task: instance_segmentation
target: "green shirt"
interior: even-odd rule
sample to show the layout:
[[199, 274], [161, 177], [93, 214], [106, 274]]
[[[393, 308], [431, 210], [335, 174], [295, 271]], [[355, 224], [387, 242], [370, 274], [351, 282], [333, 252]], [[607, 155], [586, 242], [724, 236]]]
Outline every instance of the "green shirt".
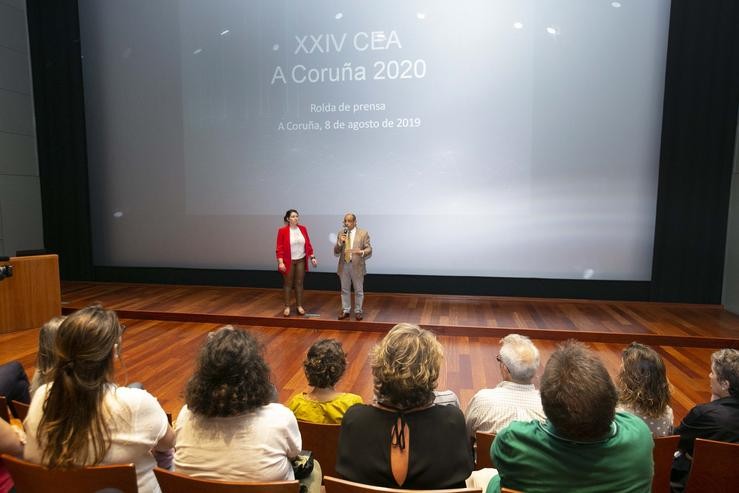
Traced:
[[575, 442], [559, 437], [550, 422], [514, 422], [497, 434], [491, 450], [499, 474], [490, 481], [485, 493], [498, 493], [501, 485], [528, 493], [570, 491], [582, 493], [638, 493], [650, 493], [653, 474], [653, 440], [651, 432], [642, 419], [628, 413], [619, 413], [615, 415], [609, 436], [601, 441], [591, 442]]

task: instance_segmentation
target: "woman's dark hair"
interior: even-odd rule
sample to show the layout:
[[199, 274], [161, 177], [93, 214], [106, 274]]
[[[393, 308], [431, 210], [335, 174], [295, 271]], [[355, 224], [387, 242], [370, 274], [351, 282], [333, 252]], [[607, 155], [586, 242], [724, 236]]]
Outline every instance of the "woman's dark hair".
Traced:
[[103, 407], [108, 384], [113, 382], [113, 359], [115, 348], [120, 342], [122, 330], [115, 312], [95, 305], [80, 310], [68, 316], [60, 325], [54, 343], [57, 360], [51, 376], [53, 382], [47, 392], [43, 408], [43, 413], [37, 432], [37, 437], [42, 449], [41, 463], [51, 468], [69, 468], [75, 466], [97, 464], [101, 462], [110, 446], [110, 432]]
[[199, 353], [196, 370], [186, 386], [185, 393], [185, 401], [191, 411], [206, 417], [224, 417], [246, 413], [269, 403], [272, 395], [273, 387], [269, 378], [269, 369], [262, 357], [260, 346], [254, 337], [242, 330], [230, 326], [226, 326], [209, 334]]
[[617, 377], [617, 385], [619, 396], [619, 402], [631, 408], [638, 413], [653, 418], [658, 418], [663, 414], [670, 401], [670, 387], [667, 379], [665, 365], [660, 355], [649, 346], [634, 342], [622, 351], [623, 365]]
[[287, 210], [283, 218], [284, 222], [287, 223], [289, 222], [289, 216], [293, 213], [295, 213], [299, 215], [298, 211], [294, 209], [291, 209]]
[[333, 387], [338, 381], [344, 373], [346, 369], [346, 359], [345, 354], [340, 343], [333, 339], [324, 339], [313, 344], [308, 351], [307, 356], [303, 364], [306, 377], [310, 386], [318, 388], [326, 388]]

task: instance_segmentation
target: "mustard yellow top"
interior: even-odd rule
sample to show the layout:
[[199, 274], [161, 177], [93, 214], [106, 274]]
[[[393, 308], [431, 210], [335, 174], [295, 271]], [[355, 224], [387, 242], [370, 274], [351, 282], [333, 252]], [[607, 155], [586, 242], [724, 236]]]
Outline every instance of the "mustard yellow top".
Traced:
[[329, 401], [317, 401], [310, 398], [305, 392], [295, 395], [287, 402], [286, 406], [293, 411], [297, 419], [322, 424], [340, 424], [344, 414], [348, 408], [354, 405], [363, 403], [361, 396], [350, 393], [341, 393], [335, 398]]

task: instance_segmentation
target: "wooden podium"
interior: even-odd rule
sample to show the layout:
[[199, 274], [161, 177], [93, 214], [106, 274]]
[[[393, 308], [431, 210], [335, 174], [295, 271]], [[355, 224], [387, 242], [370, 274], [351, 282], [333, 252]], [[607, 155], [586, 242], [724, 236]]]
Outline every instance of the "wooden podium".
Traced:
[[38, 328], [51, 318], [61, 314], [61, 300], [59, 272], [57, 255], [41, 255], [25, 257], [11, 257], [9, 261], [0, 262], [0, 265], [12, 265], [14, 270], [13, 276], [0, 280], [0, 333], [4, 333], [34, 328]]

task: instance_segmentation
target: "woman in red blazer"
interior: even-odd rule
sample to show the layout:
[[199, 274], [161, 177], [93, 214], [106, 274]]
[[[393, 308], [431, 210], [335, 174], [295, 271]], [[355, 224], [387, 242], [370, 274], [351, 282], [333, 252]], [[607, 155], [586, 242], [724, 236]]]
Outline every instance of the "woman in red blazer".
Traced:
[[290, 315], [290, 297], [291, 291], [294, 286], [298, 314], [304, 315], [306, 310], [302, 307], [303, 287], [303, 282], [309, 259], [313, 266], [317, 267], [317, 261], [306, 228], [298, 224], [299, 216], [297, 210], [291, 209], [285, 213], [284, 221], [286, 225], [278, 230], [276, 245], [276, 254], [278, 265], [278, 271], [283, 274], [284, 303], [285, 307], [283, 313], [286, 317]]

